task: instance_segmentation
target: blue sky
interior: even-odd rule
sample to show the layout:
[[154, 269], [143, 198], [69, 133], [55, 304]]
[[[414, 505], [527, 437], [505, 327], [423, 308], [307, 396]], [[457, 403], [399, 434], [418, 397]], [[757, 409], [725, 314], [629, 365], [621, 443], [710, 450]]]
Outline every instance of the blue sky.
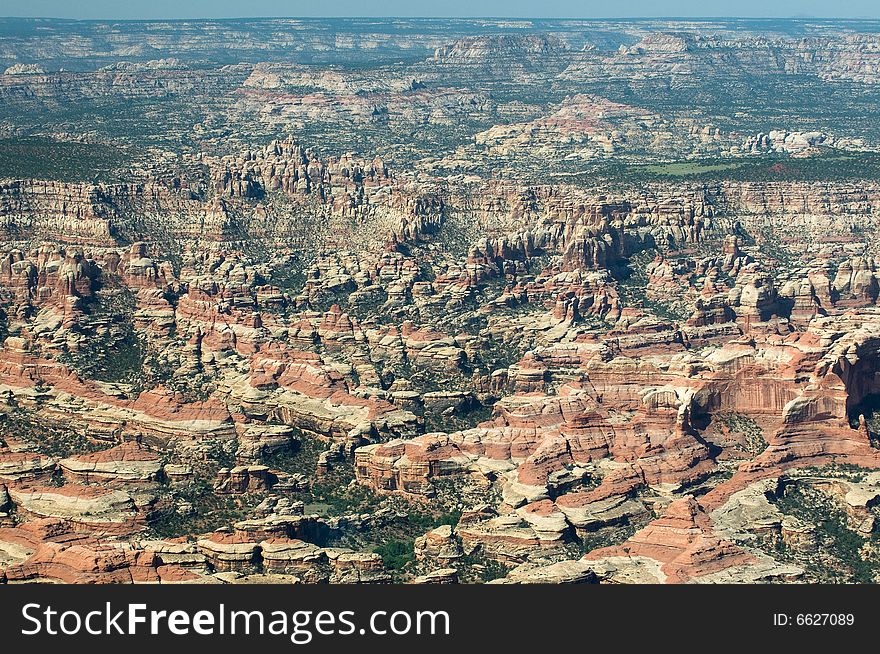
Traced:
[[91, 0], [77, 2], [69, 0], [34, 0], [20, 1], [4, 0], [0, 5], [0, 16], [51, 17], [88, 19], [215, 18], [283, 16], [295, 17], [358, 16], [376, 17], [385, 16], [467, 17], [493, 16], [547, 18], [571, 17], [576, 18], [656, 17], [794, 17], [841, 18], [880, 18], [880, 2], [876, 0], [739, 0], [398, 0], [334, 0], [330, 2], [318, 0], [151, 0], [147, 1]]

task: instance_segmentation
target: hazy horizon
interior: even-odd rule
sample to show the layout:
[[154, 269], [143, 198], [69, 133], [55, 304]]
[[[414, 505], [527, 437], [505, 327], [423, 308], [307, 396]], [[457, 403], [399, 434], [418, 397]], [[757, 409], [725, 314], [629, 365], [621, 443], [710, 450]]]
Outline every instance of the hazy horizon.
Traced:
[[286, 2], [282, 0], [254, 0], [243, 12], [241, 3], [228, 0], [195, 0], [186, 4], [169, 0], [156, 0], [150, 3], [123, 4], [109, 0], [73, 3], [62, 0], [33, 0], [19, 10], [10, 12], [2, 18], [49, 18], [73, 20], [133, 20], [315, 18], [437, 18], [486, 19], [495, 18], [518, 19], [630, 20], [667, 18], [672, 19], [831, 19], [852, 20], [880, 18], [880, 5], [870, 0], [835, 3], [826, 0], [763, 2], [748, 0], [736, 3], [689, 0], [671, 0], [660, 3], [643, 0], [624, 0], [611, 4], [603, 2], [579, 2], [575, 0], [548, 0], [537, 7], [529, 0], [485, 0], [481, 1], [451, 0], [442, 4], [424, 1], [388, 0], [375, 7], [351, 0], [337, 0], [329, 13], [326, 7], [303, 2]]
[[686, 16], [669, 14], [652, 16], [613, 16], [603, 17], [482, 15], [468, 16], [391, 15], [385, 16], [328, 15], [301, 16], [289, 15], [238, 15], [205, 17], [201, 16], [191, 16], [128, 18], [107, 17], [103, 18], [75, 18], [48, 15], [42, 16], [0, 15], [0, 20], [96, 22], [193, 21], [280, 20], [301, 20], [305, 21], [340, 20], [374, 21], [393, 20], [432, 20], [468, 21], [479, 20], [552, 21], [597, 21], [601, 22], [628, 21], [655, 21], [659, 20], [682, 21], [815, 21], [823, 22], [844, 21], [879, 21], [880, 16], [810, 16], [806, 15], [784, 16]]

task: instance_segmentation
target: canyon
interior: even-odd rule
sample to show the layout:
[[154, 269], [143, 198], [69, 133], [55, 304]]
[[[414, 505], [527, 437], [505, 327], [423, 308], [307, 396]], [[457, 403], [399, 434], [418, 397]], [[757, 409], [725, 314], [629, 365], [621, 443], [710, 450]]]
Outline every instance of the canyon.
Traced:
[[[216, 36], [211, 21], [157, 25], [148, 47], [136, 48], [140, 25], [109, 41], [85, 25], [49, 25], [50, 36], [39, 41], [11, 18], [0, 47], [0, 336], [0, 583], [745, 583], [876, 582], [880, 573], [880, 251], [880, 190], [874, 166], [880, 136], [872, 119], [853, 126], [847, 117], [879, 100], [873, 73], [878, 27], [825, 29], [802, 20], [783, 25], [564, 22], [519, 26], [414, 21], [409, 28], [341, 21], [333, 45], [310, 23], [237, 24], [238, 42]], [[818, 107], [841, 86], [853, 91], [835, 115], [791, 108], [818, 87]], [[772, 77], [784, 97], [764, 105], [762, 85]], [[674, 104], [687, 93], [715, 99], [689, 109]], [[738, 110], [737, 92], [753, 98], [753, 112]], [[76, 49], [61, 47], [79, 29]]]

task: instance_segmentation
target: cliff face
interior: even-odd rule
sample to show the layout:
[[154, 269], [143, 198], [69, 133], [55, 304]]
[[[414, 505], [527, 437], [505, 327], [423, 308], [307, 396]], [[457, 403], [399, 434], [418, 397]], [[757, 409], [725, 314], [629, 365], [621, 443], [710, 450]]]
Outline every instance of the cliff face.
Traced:
[[243, 233], [255, 238], [309, 238], [321, 220], [360, 221], [380, 221], [388, 231], [414, 238], [442, 213], [442, 203], [437, 197], [396, 182], [380, 158], [367, 162], [346, 157], [324, 162], [291, 141], [273, 143], [261, 152], [244, 152], [240, 157], [208, 158], [210, 192], [182, 187], [179, 178], [163, 183], [152, 181], [141, 184], [88, 184], [33, 180], [7, 181], [0, 184], [0, 227], [8, 241], [44, 239], [67, 243], [113, 246], [141, 238], [165, 237], [174, 240], [234, 240]]
[[856, 80], [866, 83], [878, 83], [875, 72], [878, 40], [875, 34], [854, 34], [842, 39], [813, 37], [799, 39], [771, 38], [693, 34], [648, 33], [637, 43], [620, 47], [616, 53], [590, 53], [564, 71], [563, 76], [579, 80], [609, 78], [621, 80], [666, 78], [676, 85], [700, 86], [700, 76], [710, 76], [718, 79], [735, 80], [751, 75], [813, 75], [826, 80]]
[[109, 67], [88, 73], [59, 71], [54, 73], [10, 74], [0, 75], [0, 101], [11, 104], [32, 104], [67, 102], [79, 102], [116, 96], [126, 97], [133, 101], [177, 95], [209, 92], [217, 94], [229, 93], [242, 83], [249, 73], [250, 67], [246, 65], [232, 65], [220, 69], [202, 70], [192, 70], [172, 60], [155, 61], [150, 65], [136, 65]]
[[609, 197], [565, 187], [544, 186], [532, 187], [491, 183], [483, 187], [454, 188], [433, 184], [425, 192], [410, 180], [395, 180], [379, 159], [366, 163], [346, 158], [325, 162], [308, 156], [298, 145], [271, 145], [266, 152], [210, 162], [212, 193], [203, 199], [164, 183], [97, 185], [17, 180], [0, 184], [0, 222], [6, 240], [24, 242], [39, 239], [94, 246], [118, 246], [131, 239], [159, 233], [172, 240], [208, 239], [224, 243], [246, 233], [253, 238], [293, 238], [316, 243], [329, 236], [322, 221], [371, 223], [384, 230], [365, 237], [399, 242], [418, 241], [436, 230], [448, 219], [475, 236], [475, 255], [497, 260], [529, 258], [546, 251], [563, 254], [570, 268], [610, 268], [619, 259], [648, 246], [678, 246], [716, 239], [738, 226], [757, 235], [770, 228], [777, 237], [793, 241], [804, 237], [820, 242], [857, 240], [860, 231], [872, 229], [880, 192], [876, 186], [860, 184], [744, 183], [648, 188], [640, 193]]

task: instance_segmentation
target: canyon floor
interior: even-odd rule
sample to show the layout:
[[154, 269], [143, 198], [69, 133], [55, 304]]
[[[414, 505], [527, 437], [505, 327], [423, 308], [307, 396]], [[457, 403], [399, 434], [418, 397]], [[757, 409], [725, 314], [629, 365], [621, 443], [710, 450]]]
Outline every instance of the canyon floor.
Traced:
[[745, 21], [300, 20], [111, 22], [0, 19], [0, 583], [874, 583], [880, 575], [880, 25], [870, 21]]

